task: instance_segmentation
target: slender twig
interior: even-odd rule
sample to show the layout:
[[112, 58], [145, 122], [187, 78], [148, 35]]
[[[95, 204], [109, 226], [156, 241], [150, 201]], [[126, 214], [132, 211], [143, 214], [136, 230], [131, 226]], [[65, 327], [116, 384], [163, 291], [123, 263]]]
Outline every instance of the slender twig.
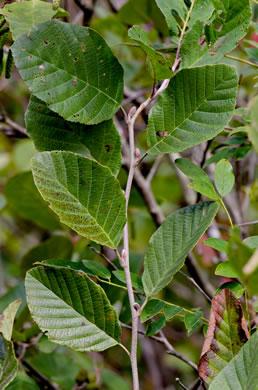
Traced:
[[10, 119], [9, 117], [4, 114], [3, 115], [1, 119], [0, 117], [0, 121], [8, 125], [10, 127], [1, 126], [1, 130], [4, 131], [6, 131], [8, 133], [11, 129], [21, 134], [26, 137], [28, 137], [28, 135], [25, 128], [21, 126], [15, 122]]
[[59, 387], [55, 384], [50, 383], [48, 379], [33, 367], [32, 368], [31, 364], [24, 360], [22, 363], [26, 370], [28, 375], [36, 380], [36, 382], [41, 386], [39, 387], [43, 389], [45, 388], [51, 390], [59, 390]]
[[194, 279], [186, 274], [182, 271], [180, 269], [179, 273], [180, 273], [196, 287], [206, 299], [209, 302], [211, 302], [211, 299], [202, 288], [198, 285]]
[[245, 222], [240, 224], [237, 224], [237, 226], [242, 226], [253, 225], [258, 224], [258, 220], [254, 220], [256, 221]]
[[233, 223], [231, 217], [227, 208], [222, 198], [221, 197], [220, 202], [226, 213], [230, 223], [231, 228], [233, 228]]
[[180, 54], [181, 48], [184, 38], [185, 33], [188, 23], [189, 20], [195, 4], [195, 0], [192, 0], [191, 6], [189, 10], [182, 29], [181, 32], [178, 45], [175, 59], [174, 64], [172, 68], [173, 72], [175, 72], [180, 62]]
[[88, 247], [92, 250], [98, 255], [107, 261], [115, 270], [118, 270], [118, 267], [103, 253], [94, 247], [95, 246], [88, 245]]
[[157, 172], [163, 158], [163, 155], [159, 155], [161, 156], [158, 156], [154, 162], [154, 163], [146, 179], [146, 181], [150, 184], [152, 181]]
[[189, 390], [180, 380], [179, 378], [174, 379], [176, 380], [176, 381], [183, 390]]
[[231, 59], [235, 61], [241, 62], [246, 64], [249, 65], [253, 66], [257, 68], [258, 68], [258, 64], [252, 62], [245, 59], [240, 58], [229, 55], [225, 55], [226, 58]]

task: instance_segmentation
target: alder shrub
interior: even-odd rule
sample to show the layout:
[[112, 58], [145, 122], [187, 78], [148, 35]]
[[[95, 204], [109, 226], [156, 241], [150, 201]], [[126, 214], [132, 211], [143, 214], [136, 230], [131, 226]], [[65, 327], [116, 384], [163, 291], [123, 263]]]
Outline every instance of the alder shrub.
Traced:
[[[1, 145], [6, 145], [6, 153], [20, 145], [11, 164], [0, 174], [4, 190], [1, 196], [1, 219], [4, 225], [0, 243], [3, 247], [0, 329], [0, 389], [167, 389], [258, 390], [258, 336], [256, 331], [258, 283], [258, 238], [254, 220], [257, 215], [257, 184], [256, 153], [258, 149], [258, 101], [255, 97], [255, 79], [257, 75], [257, 0], [144, 0], [85, 2], [71, 1], [66, 10], [56, 1], [29, 0], [3, 3], [0, 10], [1, 70], [8, 81], [2, 78], [2, 85], [13, 92], [26, 108], [25, 125], [9, 106], [7, 93], [1, 114]], [[176, 348], [178, 334], [185, 339], [185, 350]], [[31, 169], [18, 163], [31, 157]], [[167, 364], [171, 367], [165, 373], [161, 366]], [[25, 282], [26, 300], [22, 291]]]

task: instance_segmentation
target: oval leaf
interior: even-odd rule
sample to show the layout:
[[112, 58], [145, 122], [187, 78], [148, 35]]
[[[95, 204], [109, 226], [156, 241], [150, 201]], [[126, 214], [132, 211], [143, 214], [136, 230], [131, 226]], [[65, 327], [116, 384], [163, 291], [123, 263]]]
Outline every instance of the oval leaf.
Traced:
[[157, 299], [153, 299], [149, 301], [148, 301], [141, 314], [140, 319], [141, 317], [141, 322], [143, 323], [156, 315], [164, 308], [165, 304], [166, 303], [162, 301]]
[[83, 273], [67, 268], [37, 267], [28, 272], [26, 278], [25, 283], [28, 305], [33, 318], [39, 326], [42, 331], [46, 332], [50, 340], [56, 343], [70, 347], [78, 351], [102, 351], [113, 346], [118, 344], [121, 331], [116, 311], [111, 305], [103, 289], [96, 284]]
[[17, 299], [8, 305], [8, 307], [4, 310], [2, 314], [0, 314], [0, 331], [6, 340], [10, 341], [11, 340], [13, 327], [15, 317], [18, 310], [21, 304], [21, 299]]
[[235, 297], [229, 289], [224, 289], [212, 299], [212, 304], [208, 328], [200, 359], [198, 368], [200, 377], [209, 384], [219, 373], [238, 353], [240, 349], [249, 338], [249, 333], [247, 328], [245, 319], [243, 315], [240, 301], [235, 298]]
[[155, 295], [170, 282], [175, 274], [180, 270], [184, 264], [185, 259], [187, 255], [194, 247], [210, 225], [218, 210], [218, 204], [213, 202], [204, 202], [181, 209], [165, 219], [161, 226], [151, 237], [144, 261], [143, 283], [145, 292], [147, 297]]
[[207, 245], [217, 250], [222, 252], [227, 253], [228, 248], [228, 244], [227, 241], [224, 240], [219, 238], [209, 238], [204, 241], [203, 240], [203, 244]]
[[87, 126], [66, 121], [61, 117], [49, 109], [45, 103], [32, 95], [25, 115], [26, 127], [28, 133], [32, 139], [38, 151], [65, 150], [74, 152], [85, 156], [92, 157], [101, 164], [109, 167], [113, 174], [117, 175], [121, 167], [121, 139], [119, 134], [114, 125], [112, 120], [103, 122], [97, 125]]
[[23, 35], [13, 44], [12, 49], [16, 65], [23, 79], [37, 97], [47, 103], [48, 107], [69, 121], [87, 124], [96, 124], [112, 118], [119, 107], [123, 96], [123, 69], [102, 37], [92, 29], [73, 24], [69, 24], [57, 21], [49, 21], [35, 27], [29, 35]]
[[214, 179], [216, 187], [221, 196], [223, 197], [229, 193], [230, 193], [234, 185], [235, 179], [232, 166], [229, 162], [224, 159], [221, 160], [221, 161], [217, 163], [215, 168], [214, 175]]
[[124, 224], [126, 220], [125, 213], [125, 198], [118, 182], [111, 173], [109, 169], [100, 165], [93, 160], [78, 155], [70, 152], [61, 152], [46, 152], [40, 153], [33, 157], [32, 162], [32, 170], [35, 182], [43, 198], [50, 203], [51, 208], [59, 215], [61, 221], [81, 235], [103, 245], [116, 248], [120, 241]]
[[231, 118], [236, 104], [236, 95], [238, 84], [238, 80], [235, 68], [225, 65], [219, 65], [199, 67], [190, 69], [185, 69], [179, 72], [172, 78], [168, 87], [159, 97], [157, 103], [152, 109], [149, 117], [148, 126], [148, 143], [150, 147], [148, 154], [155, 155], [174, 152], [179, 152], [216, 136], [225, 126]]
[[12, 383], [8, 386], [8, 390], [40, 390], [40, 389], [35, 381], [30, 377], [23, 372], [19, 372]]

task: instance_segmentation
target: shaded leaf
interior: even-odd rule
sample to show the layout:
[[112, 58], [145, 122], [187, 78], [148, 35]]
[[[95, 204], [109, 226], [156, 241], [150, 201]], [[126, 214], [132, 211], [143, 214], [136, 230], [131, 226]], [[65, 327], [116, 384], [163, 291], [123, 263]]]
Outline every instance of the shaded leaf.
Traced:
[[121, 141], [120, 136], [111, 120], [103, 122], [97, 125], [87, 126], [66, 121], [48, 108], [46, 104], [32, 95], [26, 113], [25, 118], [27, 131], [34, 142], [38, 151], [65, 150], [74, 152], [85, 156], [92, 157], [101, 164], [109, 167], [113, 174], [117, 175], [121, 167]]
[[149, 44], [146, 32], [142, 28], [141, 26], [134, 26], [129, 30], [128, 34], [130, 38], [139, 43], [139, 45], [144, 51], [147, 55], [152, 65], [153, 71], [153, 77], [156, 82], [167, 79], [172, 77], [173, 73], [171, 69], [172, 65], [162, 54], [154, 50]]
[[258, 236], [253, 236], [249, 237], [243, 240], [243, 243], [249, 247], [254, 249], [258, 248]]
[[7, 390], [40, 390], [36, 382], [31, 378], [23, 372], [19, 372], [13, 381], [7, 388]]
[[215, 274], [218, 275], [231, 278], [236, 278], [238, 277], [238, 273], [235, 270], [230, 261], [226, 261], [221, 263], [216, 267]]
[[33, 318], [42, 331], [46, 331], [50, 340], [58, 344], [67, 346], [79, 351], [101, 351], [118, 344], [121, 331], [116, 312], [109, 302], [103, 289], [95, 283], [84, 274], [67, 268], [37, 267], [28, 272], [25, 281], [28, 305]]
[[18, 310], [21, 304], [21, 299], [17, 299], [8, 305], [8, 307], [4, 310], [2, 314], [0, 314], [0, 332], [7, 341], [11, 341], [13, 326], [15, 317]]
[[179, 152], [214, 137], [222, 130], [232, 117], [236, 102], [236, 96], [238, 80], [236, 73], [235, 68], [221, 64], [223, 65], [206, 66], [189, 69], [185, 69], [179, 72], [172, 78], [168, 87], [159, 97], [157, 103], [151, 110], [148, 123], [148, 143], [150, 148], [147, 154], [156, 155], [164, 153]]
[[141, 322], [143, 323], [156, 315], [164, 308], [165, 304], [163, 301], [157, 299], [153, 299], [149, 301], [148, 301], [141, 314]]
[[187, 255], [197, 243], [213, 220], [218, 210], [218, 204], [213, 202], [205, 202], [189, 206], [179, 210], [165, 219], [161, 226], [152, 236], [150, 240], [144, 262], [143, 284], [145, 293], [147, 297], [155, 295], [168, 284], [169, 284], [173, 277], [180, 269], [184, 264], [185, 259]]
[[[33, 29], [29, 35], [23, 35], [11, 46], [17, 68], [34, 95], [45, 102], [52, 111], [56, 112], [67, 120], [88, 124], [95, 124], [111, 118], [119, 108], [123, 94], [123, 69], [102, 37], [92, 29], [57, 21], [50, 21], [37, 26]], [[51, 56], [48, 54], [51, 49]]]
[[213, 200], [218, 200], [220, 199], [214, 188], [214, 187], [209, 177], [204, 171], [204, 170], [188, 160], [183, 158], [180, 158], [175, 161], [176, 166], [188, 177], [193, 181], [189, 186], [202, 194], [207, 197]]
[[11, 381], [13, 381], [14, 377], [15, 377], [18, 370], [18, 362], [15, 356], [13, 344], [12, 342], [5, 339], [1, 333], [0, 334], [0, 390], [4, 390]]
[[258, 332], [256, 331], [252, 336], [240, 350], [239, 352], [231, 361], [216, 377], [212, 382], [208, 390], [237, 390], [235, 389], [244, 390], [257, 390], [258, 378], [258, 372], [257, 368], [258, 364], [258, 356], [257, 352], [258, 344]]
[[71, 241], [67, 238], [63, 236], [59, 235], [54, 235], [36, 246], [32, 248], [22, 257], [21, 262], [21, 274], [23, 278], [26, 273], [33, 265], [33, 263], [38, 262], [49, 259], [70, 259], [72, 255], [73, 250], [73, 246]]
[[203, 347], [198, 367], [200, 377], [209, 384], [238, 353], [241, 347], [245, 344], [249, 337], [249, 334], [243, 314], [240, 301], [235, 298], [231, 291], [227, 289], [224, 289], [212, 299], [212, 303], [207, 333]]
[[204, 241], [203, 240], [203, 244], [207, 245], [217, 250], [222, 252], [227, 253], [228, 248], [228, 244], [225, 240], [217, 238], [209, 238]]
[[101, 371], [101, 378], [103, 383], [111, 390], [117, 389], [122, 390], [130, 390], [130, 386], [129, 385], [125, 380], [125, 379], [121, 377], [121, 376], [114, 372], [105, 368], [104, 367]]
[[5, 187], [5, 195], [10, 206], [16, 213], [25, 219], [31, 221], [40, 227], [44, 229], [51, 230], [61, 230], [62, 227], [57, 217], [43, 200], [40, 195], [33, 181], [31, 172], [22, 172], [24, 173], [19, 173], [9, 179]]
[[228, 159], [234, 156], [236, 152], [236, 149], [230, 148], [225, 148], [221, 150], [213, 155], [213, 156], [206, 160], [205, 165], [204, 163], [203, 168], [205, 168], [212, 163], [216, 163], [222, 159], [224, 158]]
[[[141, 278], [136, 274], [131, 272], [130, 275], [131, 273], [132, 286], [136, 289], [140, 291], [143, 291], [143, 286]], [[120, 270], [114, 270], [116, 271], [112, 271], [112, 272], [119, 281], [126, 285], [126, 280], [124, 271]]]
[[190, 329], [194, 327], [199, 321], [202, 316], [203, 316], [203, 312], [202, 312], [198, 310], [191, 313], [189, 313], [187, 312], [184, 317], [184, 322], [186, 329]]
[[251, 125], [247, 127], [249, 137], [257, 154], [258, 154], [258, 99], [256, 96], [252, 102], [249, 110], [251, 119]]
[[172, 318], [183, 311], [183, 308], [179, 306], [173, 305], [166, 305], [164, 309], [164, 314], [167, 322], [168, 321], [172, 319]]
[[100, 165], [93, 160], [81, 156], [70, 152], [61, 152], [42, 152], [33, 157], [32, 162], [32, 170], [35, 182], [43, 198], [50, 203], [51, 208], [59, 215], [61, 221], [81, 235], [101, 244], [116, 248], [120, 241], [124, 224], [126, 219], [125, 214], [125, 198], [118, 182], [111, 173], [109, 169]]
[[149, 337], [153, 336], [161, 330], [166, 324], [166, 320], [164, 315], [161, 315], [158, 319], [154, 321], [149, 323], [146, 330], [145, 337]]
[[111, 274], [107, 268], [103, 265], [94, 261], [90, 260], [82, 260], [83, 265], [89, 270], [90, 270], [92, 274], [100, 277], [104, 279], [109, 279], [111, 278]]
[[229, 282], [222, 284], [216, 291], [214, 295], [216, 296], [219, 293], [225, 288], [230, 290], [236, 297], [236, 298], [240, 298], [243, 296], [244, 292], [244, 288], [239, 283], [235, 282]]
[[221, 161], [217, 163], [215, 168], [214, 175], [214, 179], [216, 187], [221, 196], [223, 197], [229, 193], [230, 193], [234, 185], [235, 181], [235, 177], [233, 171], [232, 165], [227, 161], [223, 158]]

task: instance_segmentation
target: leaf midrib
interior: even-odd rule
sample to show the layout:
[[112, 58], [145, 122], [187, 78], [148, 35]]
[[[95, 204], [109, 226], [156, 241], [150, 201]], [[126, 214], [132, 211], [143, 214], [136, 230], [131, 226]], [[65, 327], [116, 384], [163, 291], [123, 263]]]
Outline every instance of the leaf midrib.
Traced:
[[[195, 110], [191, 112], [191, 114], [187, 117], [180, 123], [170, 132], [168, 136], [163, 139], [162, 139], [153, 145], [149, 150], [149, 151], [155, 148], [162, 143], [165, 142], [166, 139], [173, 136], [173, 133], [177, 130], [178, 130], [181, 125], [188, 120], [189, 120], [192, 115], [199, 110], [200, 107], [205, 103], [207, 103], [208, 99], [210, 96], [209, 94], [202, 102], [199, 106], [197, 106]], [[216, 88], [220, 85], [219, 83], [213, 91], [212, 91], [211, 95], [218, 89]], [[223, 79], [221, 83], [221, 85], [223, 81], [223, 84], [226, 80]], [[163, 107], [162, 106], [163, 115], [164, 113]], [[172, 79], [173, 81], [173, 78]]]

